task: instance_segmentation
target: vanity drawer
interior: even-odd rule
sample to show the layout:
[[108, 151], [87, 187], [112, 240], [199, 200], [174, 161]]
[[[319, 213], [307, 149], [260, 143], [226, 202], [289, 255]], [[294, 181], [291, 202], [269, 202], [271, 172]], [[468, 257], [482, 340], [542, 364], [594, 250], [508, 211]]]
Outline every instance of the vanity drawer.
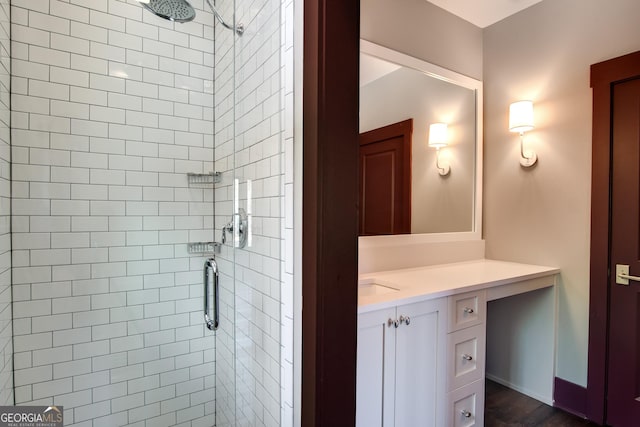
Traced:
[[484, 325], [478, 325], [473, 327], [464, 329], [453, 333], [448, 334], [448, 390], [452, 391], [480, 379], [484, 378], [485, 354], [485, 330]]
[[458, 389], [448, 394], [447, 413], [446, 415], [447, 419], [446, 425], [453, 427], [484, 427], [484, 378], [483, 378], [464, 387]]
[[485, 291], [467, 293], [448, 297], [449, 305], [449, 322], [448, 333], [472, 326], [484, 323], [486, 315], [486, 295]]

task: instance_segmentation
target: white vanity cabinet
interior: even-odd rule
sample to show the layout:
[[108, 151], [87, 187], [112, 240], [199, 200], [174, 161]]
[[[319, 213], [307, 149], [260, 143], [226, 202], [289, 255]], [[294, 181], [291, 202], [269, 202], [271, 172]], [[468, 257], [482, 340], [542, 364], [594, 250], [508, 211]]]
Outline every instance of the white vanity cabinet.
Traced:
[[[500, 352], [519, 359], [511, 362], [521, 370], [533, 371], [537, 377], [551, 384], [554, 377], [555, 309], [556, 293], [553, 289], [559, 272], [558, 268], [487, 260], [473, 261], [365, 274], [360, 276], [358, 328], [356, 420], [357, 427], [481, 427], [484, 423], [484, 383], [486, 370], [487, 326], [494, 317], [487, 318], [488, 302], [547, 288], [552, 289], [544, 307], [536, 305], [536, 309], [543, 309], [550, 313], [551, 320], [526, 328], [514, 329], [493, 325], [490, 344], [509, 342], [509, 346], [500, 344]], [[520, 365], [524, 348], [528, 348], [531, 340], [540, 343], [538, 359]], [[528, 332], [527, 339], [522, 339], [520, 330]], [[551, 360], [540, 366], [537, 360]], [[517, 313], [511, 313], [513, 320], [518, 321]], [[496, 332], [505, 336], [496, 339]]]
[[446, 396], [442, 392], [446, 386], [445, 361], [447, 330], [447, 298], [439, 298], [360, 314], [358, 322], [356, 426], [361, 427], [383, 426], [388, 427], [445, 426], [444, 409]]

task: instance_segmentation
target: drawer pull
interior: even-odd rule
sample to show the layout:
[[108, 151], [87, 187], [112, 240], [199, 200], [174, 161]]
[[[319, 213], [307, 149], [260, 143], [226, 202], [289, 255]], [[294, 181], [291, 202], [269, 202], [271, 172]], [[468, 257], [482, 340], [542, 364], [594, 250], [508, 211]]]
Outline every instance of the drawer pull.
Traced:
[[410, 317], [408, 316], [401, 315], [399, 319], [401, 325], [403, 322], [408, 326], [410, 323]]
[[473, 360], [473, 357], [471, 355], [467, 354], [463, 354], [462, 357], [464, 360], [469, 361]]
[[471, 412], [470, 412], [466, 410], [461, 410], [461, 414], [466, 418], [470, 418], [472, 416]]
[[472, 314], [474, 313], [474, 309], [473, 309], [469, 307], [465, 307], [463, 311], [464, 311], [464, 313], [468, 314]]
[[389, 318], [387, 322], [388, 326], [389, 327], [393, 326], [396, 328], [398, 328], [400, 326], [400, 322], [398, 319], [392, 320], [394, 319]]

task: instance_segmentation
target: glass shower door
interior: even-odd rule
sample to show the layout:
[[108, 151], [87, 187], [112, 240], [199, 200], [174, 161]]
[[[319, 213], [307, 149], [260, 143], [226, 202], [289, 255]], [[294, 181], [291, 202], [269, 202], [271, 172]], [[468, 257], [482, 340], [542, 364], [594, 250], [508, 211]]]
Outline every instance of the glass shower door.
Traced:
[[215, 29], [215, 86], [214, 105], [215, 139], [215, 167], [222, 175], [222, 182], [215, 186], [215, 240], [225, 242], [216, 258], [220, 272], [219, 288], [220, 324], [216, 332], [215, 356], [216, 362], [216, 426], [279, 426], [281, 418], [281, 270], [285, 260], [282, 239], [284, 200], [283, 174], [282, 89], [280, 52], [281, 46], [281, 0], [264, 0], [255, 2], [222, 0], [215, 4], [225, 17], [233, 16], [235, 25], [244, 25], [244, 33], [239, 35], [217, 23]]
[[[234, 133], [235, 111], [234, 83], [235, 65], [235, 40], [237, 36], [217, 22], [214, 28], [214, 165], [216, 171], [221, 173], [221, 182], [215, 187], [214, 202], [214, 240], [221, 243], [223, 229], [233, 217], [233, 186], [235, 179], [235, 148]], [[224, 243], [216, 257], [219, 274], [218, 283], [219, 324], [215, 334], [215, 358], [216, 364], [215, 387], [215, 427], [237, 426], [236, 417], [235, 319], [235, 251], [232, 238]], [[214, 3], [220, 13], [227, 17], [233, 16], [234, 8], [234, 1], [225, 0]]]

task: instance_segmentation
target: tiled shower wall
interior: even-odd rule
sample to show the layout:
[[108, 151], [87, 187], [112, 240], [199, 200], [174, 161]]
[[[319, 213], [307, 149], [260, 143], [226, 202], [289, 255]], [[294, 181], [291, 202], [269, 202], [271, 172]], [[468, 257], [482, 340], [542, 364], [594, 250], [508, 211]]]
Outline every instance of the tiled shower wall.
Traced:
[[11, 251], [10, 216], [10, 78], [10, 9], [9, 0], [0, 0], [0, 405], [10, 405], [14, 404], [12, 364], [13, 353], [12, 342], [11, 280]]
[[[11, 0], [12, 58], [13, 289], [16, 404], [64, 404], [66, 425], [88, 426], [147, 425], [213, 425], [215, 372], [213, 335], [202, 326], [202, 257], [187, 254], [187, 241], [210, 241], [213, 234], [213, 186], [188, 187], [186, 172], [207, 172], [213, 169], [213, 15], [203, 8], [202, 0], [191, 1], [198, 13], [195, 22], [174, 25], [143, 10], [137, 1], [103, 0]], [[7, 179], [3, 165], [1, 179]]]

